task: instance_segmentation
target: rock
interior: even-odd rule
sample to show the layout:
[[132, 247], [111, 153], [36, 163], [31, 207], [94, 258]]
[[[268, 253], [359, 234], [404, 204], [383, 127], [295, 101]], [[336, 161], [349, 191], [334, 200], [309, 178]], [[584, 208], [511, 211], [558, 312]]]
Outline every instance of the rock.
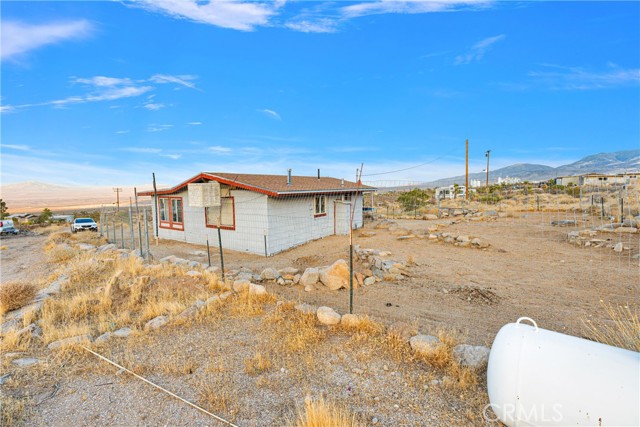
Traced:
[[389, 326], [388, 330], [388, 334], [396, 337], [406, 342], [408, 342], [412, 336], [416, 334], [417, 332], [416, 328], [404, 322], [396, 322]]
[[9, 312], [5, 314], [5, 320], [22, 319], [26, 313], [28, 313], [32, 311], [36, 313], [40, 311], [43, 305], [43, 301], [39, 300], [34, 302], [19, 309]]
[[194, 256], [202, 257], [207, 255], [207, 253], [206, 251], [196, 250], [198, 251], [193, 251], [191, 254]]
[[637, 233], [638, 231], [638, 229], [634, 227], [621, 226], [623, 227], [616, 228], [615, 231], [617, 233], [631, 233], [629, 234]]
[[300, 304], [296, 304], [294, 308], [304, 314], [316, 314], [317, 310], [318, 309], [314, 306], [306, 303], [302, 303]]
[[200, 262], [196, 261], [188, 261], [187, 265], [193, 268], [198, 267], [202, 265]]
[[365, 278], [364, 274], [360, 273], [361, 272], [357, 272], [354, 274], [354, 278], [355, 278], [358, 285], [361, 286], [364, 284], [364, 280]]
[[218, 295], [214, 295], [206, 300], [205, 303], [206, 306], [213, 304], [221, 303], [221, 300], [219, 296]]
[[105, 244], [98, 247], [97, 252], [98, 253], [103, 253], [108, 251], [112, 251], [117, 249], [117, 246], [114, 244]]
[[300, 282], [302, 275], [300, 274], [296, 274], [295, 276], [294, 274], [293, 280], [293, 284], [298, 284]]
[[360, 237], [372, 237], [378, 234], [372, 231], [361, 231], [360, 233]]
[[33, 323], [31, 323], [31, 324], [17, 331], [16, 333], [18, 337], [22, 337], [24, 335], [28, 335], [34, 337], [38, 337], [42, 336], [42, 330], [40, 327]]
[[249, 294], [253, 295], [258, 296], [266, 295], [267, 293], [266, 289], [264, 286], [255, 284], [250, 284], [249, 289]]
[[262, 280], [276, 280], [280, 275], [278, 271], [274, 268], [266, 268], [261, 272], [260, 276]]
[[337, 290], [344, 287], [348, 287], [350, 275], [349, 274], [349, 269], [346, 261], [340, 258], [329, 267], [323, 268], [320, 272], [320, 281], [327, 287], [332, 290]]
[[2, 385], [8, 381], [11, 377], [13, 375], [9, 374], [5, 374], [0, 376], [0, 385]]
[[562, 226], [560, 227], [567, 226], [574, 226], [576, 225], [576, 221], [574, 220], [555, 220], [557, 221], [552, 221], [551, 224], [553, 226]]
[[123, 327], [113, 332], [113, 336], [123, 338], [127, 338], [133, 331], [131, 328], [127, 327]]
[[398, 237], [397, 240], [407, 240], [415, 238], [416, 236], [412, 234], [408, 234], [410, 235], [403, 235]]
[[345, 326], [348, 327], [355, 327], [359, 325], [360, 323], [360, 318], [356, 315], [347, 313], [347, 314], [342, 315], [341, 319], [340, 324]]
[[638, 228], [638, 224], [640, 223], [638, 220], [628, 218], [624, 220], [622, 224], [623, 227], [629, 227]]
[[97, 338], [95, 338], [97, 339], [93, 342], [97, 344], [101, 344], [105, 343], [111, 338], [112, 334], [111, 332], [105, 332]]
[[34, 365], [40, 363], [40, 360], [36, 358], [20, 358], [12, 361], [13, 364], [19, 367], [26, 367]]
[[463, 235], [459, 235], [458, 237], [457, 235], [456, 241], [462, 243], [467, 242], [471, 241], [470, 240], [469, 236]]
[[235, 280], [233, 284], [233, 290], [238, 293], [249, 290], [251, 283], [249, 280], [245, 279], [241, 279], [239, 280]]
[[233, 292], [229, 291], [227, 291], [220, 294], [219, 295], [220, 300], [224, 301], [233, 295]]
[[428, 239], [431, 240], [436, 240], [438, 239], [438, 235], [434, 234], [429, 234]]
[[613, 248], [614, 251], [618, 253], [622, 252], [624, 248], [623, 244], [622, 242], [618, 242]]
[[58, 279], [54, 281], [47, 287], [39, 291], [36, 298], [45, 297], [51, 295], [60, 293], [62, 284], [68, 283], [68, 277], [62, 274]]
[[475, 368], [481, 367], [487, 363], [490, 353], [490, 349], [484, 346], [475, 346], [464, 344], [458, 345], [453, 349], [453, 354], [457, 361], [463, 366]]
[[176, 258], [174, 255], [171, 255], [164, 257], [159, 260], [159, 262], [164, 263], [169, 263], [174, 262], [172, 261]]
[[312, 292], [316, 290], [315, 286], [313, 285], [308, 285], [304, 287], [304, 291], [307, 292]]
[[169, 322], [169, 320], [167, 316], [162, 315], [156, 317], [145, 324], [144, 329], [145, 331], [154, 330], [159, 328], [165, 325]]
[[198, 271], [192, 270], [189, 271], [185, 273], [188, 276], [194, 277], [198, 277], [202, 276], [202, 273]]
[[2, 324], [0, 328], [0, 334], [4, 335], [5, 334], [9, 332], [17, 330], [23, 324], [21, 318], [14, 318]]
[[194, 318], [197, 315], [198, 309], [196, 306], [190, 306], [184, 310], [179, 314], [178, 314], [176, 318], [180, 320], [185, 320]]
[[284, 277], [285, 276], [291, 276], [291, 278], [297, 274], [299, 273], [299, 269], [292, 267], [289, 267], [279, 270], [279, 274]]
[[437, 220], [438, 218], [438, 216], [434, 214], [426, 214], [422, 217], [426, 220]]
[[299, 284], [306, 287], [308, 285], [313, 285], [317, 283], [319, 279], [319, 272], [317, 268], [307, 268], [302, 275], [299, 280]]
[[413, 350], [419, 353], [428, 354], [434, 351], [440, 342], [438, 338], [434, 336], [428, 335], [417, 335], [410, 338], [410, 345]]
[[488, 217], [495, 217], [497, 216], [497, 212], [494, 210], [488, 210], [490, 211], [485, 211], [483, 214], [483, 216]]
[[318, 308], [316, 313], [319, 321], [323, 324], [328, 325], [334, 325], [339, 324], [342, 316], [329, 307], [323, 306]]
[[371, 276], [373, 277], [366, 277], [368, 278], [364, 279], [364, 282], [363, 282], [365, 286], [369, 286], [375, 283], [376, 281], [375, 277]]
[[46, 347], [51, 350], [58, 349], [65, 346], [69, 345], [78, 344], [84, 342], [92, 342], [92, 338], [89, 334], [80, 335], [59, 340], [52, 342]]
[[286, 281], [282, 277], [278, 277], [276, 281], [277, 284], [282, 286], [286, 285]]

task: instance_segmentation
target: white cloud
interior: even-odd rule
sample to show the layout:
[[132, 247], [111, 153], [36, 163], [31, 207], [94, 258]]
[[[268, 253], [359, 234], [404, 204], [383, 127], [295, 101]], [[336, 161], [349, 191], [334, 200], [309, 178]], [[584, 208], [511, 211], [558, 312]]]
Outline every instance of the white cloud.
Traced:
[[231, 148], [220, 146], [211, 146], [207, 148], [209, 150], [216, 153], [222, 154], [226, 153], [230, 153], [232, 151]]
[[114, 133], [118, 134], [125, 134], [130, 133], [130, 130], [119, 130]]
[[109, 87], [123, 85], [133, 85], [131, 79], [127, 78], [118, 78], [102, 76], [95, 76], [90, 78], [72, 78], [72, 83], [80, 83], [94, 86], [99, 87]]
[[165, 104], [159, 103], [146, 103], [145, 105], [144, 103], [144, 108], [151, 111], [156, 111], [161, 109], [165, 107]]
[[161, 152], [162, 150], [158, 148], [140, 147], [126, 147], [122, 149], [124, 151], [136, 153], [151, 154], [156, 154]]
[[227, 1], [221, 0], [210, 1], [188, 0], [138, 0], [132, 4], [149, 11], [163, 13], [176, 18], [186, 19], [201, 23], [227, 28], [245, 31], [250, 31], [259, 26], [267, 25], [270, 19], [284, 3], [284, 1], [266, 2], [260, 2], [256, 1], [246, 2], [231, 0]]
[[281, 116], [276, 111], [269, 109], [260, 109], [262, 110], [258, 110], [258, 111], [271, 118], [277, 120], [281, 120]]
[[457, 56], [454, 62], [455, 65], [468, 64], [475, 61], [480, 61], [491, 47], [491, 46], [500, 41], [504, 40], [506, 36], [503, 34], [499, 35], [486, 38], [476, 43], [472, 47], [466, 54]]
[[196, 121], [192, 121], [194, 122], [188, 122], [187, 125], [193, 126], [202, 125], [202, 122]]
[[22, 145], [4, 144], [0, 144], [0, 148], [5, 149], [9, 149], [21, 151], [29, 151], [32, 149], [27, 145]]
[[60, 22], [56, 22], [38, 25], [33, 25], [17, 21], [3, 21], [2, 26], [0, 46], [0, 58], [3, 60], [14, 58], [28, 52], [46, 45], [55, 44], [65, 40], [83, 38], [89, 36], [93, 30], [93, 26], [86, 20], [76, 20], [78, 21]]
[[590, 71], [580, 67], [567, 67], [550, 64], [541, 64], [545, 67], [554, 71], [542, 71], [530, 72], [529, 76], [552, 89], [561, 90], [586, 90], [601, 89], [640, 84], [640, 69], [625, 69], [608, 66], [607, 71]]
[[152, 124], [148, 125], [147, 130], [149, 132], [157, 132], [164, 131], [169, 129], [174, 126], [170, 124], [161, 124], [159, 125], [155, 124]]
[[365, 2], [347, 6], [341, 8], [341, 12], [345, 17], [350, 18], [376, 14], [395, 13], [412, 14], [442, 12], [446, 12], [486, 6], [494, 2], [485, 0], [437, 0], [433, 1], [415, 0], [381, 0], [377, 1]]
[[15, 111], [15, 107], [10, 105], [0, 105], [0, 113], [9, 113]]
[[161, 157], [169, 158], [175, 160], [177, 160], [181, 158], [183, 156], [180, 154], [160, 154]]
[[197, 79], [197, 76], [189, 75], [183, 75], [175, 76], [163, 74], [157, 74], [152, 76], [149, 80], [152, 82], [159, 84], [172, 83], [184, 86], [189, 88], [196, 89], [196, 85], [190, 81]]
[[295, 31], [309, 33], [332, 33], [337, 31], [339, 22], [337, 20], [329, 18], [321, 18], [316, 20], [309, 20], [305, 19], [301, 20], [286, 22], [284, 26]]

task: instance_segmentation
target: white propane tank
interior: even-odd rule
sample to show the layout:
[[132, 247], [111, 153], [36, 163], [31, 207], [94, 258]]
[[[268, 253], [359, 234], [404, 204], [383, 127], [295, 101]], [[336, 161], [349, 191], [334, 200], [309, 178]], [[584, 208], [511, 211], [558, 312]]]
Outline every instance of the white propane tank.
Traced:
[[[485, 407], [484, 416], [489, 421], [501, 421], [509, 427], [530, 426], [640, 426], [640, 353], [538, 328], [534, 321], [528, 318], [521, 318], [515, 323], [510, 323], [502, 327], [495, 338], [489, 357], [487, 373], [487, 385], [490, 404]], [[522, 319], [531, 321], [533, 326], [521, 323]]]

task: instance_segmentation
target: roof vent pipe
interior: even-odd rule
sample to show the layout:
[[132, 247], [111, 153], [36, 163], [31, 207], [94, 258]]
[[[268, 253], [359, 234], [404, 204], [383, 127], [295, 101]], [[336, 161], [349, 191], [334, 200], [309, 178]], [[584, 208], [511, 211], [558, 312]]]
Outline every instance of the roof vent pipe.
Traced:
[[292, 175], [291, 177], [292, 170], [290, 167], [288, 170], [288, 174], [287, 185], [290, 186], [292, 185]]
[[344, 178], [342, 178], [341, 181], [341, 187], [344, 187]]
[[317, 177], [319, 181], [320, 179], [320, 170], [318, 167], [317, 172]]

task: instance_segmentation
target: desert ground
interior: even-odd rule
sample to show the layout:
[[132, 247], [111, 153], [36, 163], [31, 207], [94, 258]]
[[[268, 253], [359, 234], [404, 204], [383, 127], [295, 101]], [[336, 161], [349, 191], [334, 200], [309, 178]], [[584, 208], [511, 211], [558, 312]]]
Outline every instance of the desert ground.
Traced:
[[[106, 242], [94, 233], [65, 234], [65, 228], [37, 230], [40, 234], [1, 238], [2, 283], [29, 282], [41, 290], [65, 275], [61, 292], [46, 299], [40, 312], [26, 313], [19, 326], [38, 325], [40, 334], [16, 336], [16, 332], [2, 333], [3, 421], [6, 425], [64, 426], [69, 425], [226, 425], [95, 357], [77, 344], [48, 349], [57, 339], [88, 334], [94, 339], [103, 332], [131, 328], [129, 337], [82, 344], [170, 391], [239, 426], [294, 425], [307, 402], [325, 399], [355, 418], [358, 425], [410, 426], [487, 425], [482, 413], [487, 402], [485, 368], [464, 368], [451, 359], [451, 350], [456, 343], [489, 346], [500, 327], [524, 315], [535, 319], [541, 327], [578, 336], [590, 337], [590, 325], [611, 323], [606, 307], [624, 307], [637, 314], [640, 279], [638, 234], [598, 232], [603, 247], [576, 246], [568, 241], [567, 232], [597, 226], [591, 218], [568, 227], [551, 226], [555, 214], [528, 212], [475, 221], [455, 217], [431, 220], [397, 219], [371, 222], [354, 233], [354, 246], [388, 252], [387, 259], [403, 263], [404, 279], [382, 281], [355, 288], [353, 312], [360, 317], [357, 325], [326, 326], [293, 308], [300, 303], [333, 307], [340, 315], [349, 311], [349, 290], [332, 291], [318, 283], [311, 292], [298, 285], [261, 281], [268, 294], [257, 297], [243, 291], [221, 299], [231, 285], [207, 270], [206, 247], [165, 240], [150, 244], [151, 253], [146, 262], [126, 254], [79, 249], [81, 244], [99, 246]], [[350, 256], [347, 236], [329, 236], [268, 258], [224, 250], [226, 272], [252, 271], [257, 274], [266, 269], [321, 267]], [[412, 351], [406, 338], [418, 332], [440, 337], [438, 354], [427, 355]], [[485, 247], [463, 246], [428, 237], [435, 232], [479, 238]], [[171, 255], [205, 264], [186, 268], [159, 260]], [[217, 301], [187, 317], [181, 314], [197, 300]], [[170, 323], [156, 330], [146, 327], [148, 320], [165, 314]], [[211, 265], [219, 265], [219, 250], [211, 248]], [[20, 367], [13, 362], [24, 359], [37, 360], [32, 366]], [[364, 271], [368, 266], [358, 259], [354, 271]], [[618, 253], [610, 247], [620, 242], [623, 249]]]

